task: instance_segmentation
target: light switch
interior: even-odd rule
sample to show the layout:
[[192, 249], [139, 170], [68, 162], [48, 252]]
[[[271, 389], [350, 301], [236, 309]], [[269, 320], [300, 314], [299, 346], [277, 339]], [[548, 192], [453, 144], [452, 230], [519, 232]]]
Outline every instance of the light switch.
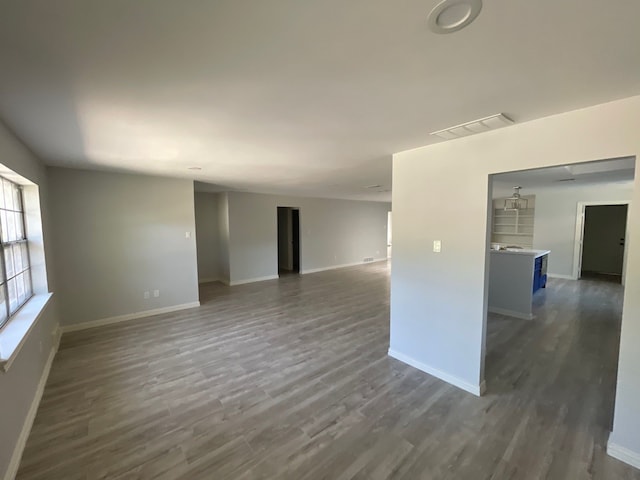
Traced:
[[186, 239], [190, 239], [191, 237], [191, 232], [187, 231], [186, 233], [185, 231], [185, 237]]
[[434, 240], [433, 243], [433, 252], [438, 253], [442, 252], [441, 251], [441, 241], [439, 240]]

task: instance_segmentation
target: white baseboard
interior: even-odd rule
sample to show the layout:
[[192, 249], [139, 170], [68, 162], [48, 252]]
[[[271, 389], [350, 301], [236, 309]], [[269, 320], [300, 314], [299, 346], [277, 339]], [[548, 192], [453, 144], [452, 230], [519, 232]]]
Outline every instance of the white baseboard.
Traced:
[[127, 314], [101, 319], [75, 324], [62, 326], [62, 332], [65, 333], [92, 328], [107, 325], [148, 317], [161, 314], [199, 307], [200, 305], [200, 301], [149, 310]]
[[201, 284], [207, 283], [218, 282], [222, 281], [221, 279], [217, 277], [215, 278], [211, 277], [211, 278], [206, 277], [208, 278], [202, 278], [198, 280], [198, 283]]
[[607, 446], [607, 454], [611, 456], [636, 468], [640, 468], [640, 453], [630, 450], [617, 444], [609, 439]]
[[385, 262], [389, 260], [385, 257], [383, 258], [374, 258], [374, 260], [369, 262], [363, 262], [363, 261], [351, 263], [335, 265], [324, 267], [311, 269], [307, 269], [301, 270], [301, 274], [315, 273], [330, 270], [350, 267], [379, 262]]
[[247, 279], [235, 281], [227, 282], [222, 282], [230, 286], [234, 286], [263, 281], [278, 279], [280, 277], [277, 275], [269, 275], [271, 276], [258, 277]]
[[484, 380], [478, 385], [473, 384], [435, 368], [418, 361], [408, 356], [389, 348], [388, 355], [400, 361], [438, 378], [442, 380], [477, 396], [481, 396], [485, 391], [486, 384]]
[[530, 320], [534, 319], [536, 317], [532, 313], [528, 314], [523, 314], [525, 313], [510, 310], [493, 307], [488, 307], [488, 312], [493, 313], [509, 316], [521, 319]]
[[562, 279], [569, 280], [577, 280], [577, 278], [575, 276], [571, 275], [559, 274], [547, 273], [547, 277], [550, 278]]
[[61, 335], [61, 330], [58, 324], [52, 333], [54, 341], [42, 373], [33, 399], [24, 422], [5, 475], [3, 480], [14, 480], [17, 473], [25, 446], [33, 425], [49, 374], [53, 361], [58, 349]]

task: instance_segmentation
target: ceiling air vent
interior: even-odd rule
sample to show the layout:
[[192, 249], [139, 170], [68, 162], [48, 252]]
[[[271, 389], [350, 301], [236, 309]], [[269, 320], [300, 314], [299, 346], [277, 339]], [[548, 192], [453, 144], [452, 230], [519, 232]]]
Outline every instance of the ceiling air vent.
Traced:
[[484, 132], [495, 129], [508, 126], [514, 123], [511, 119], [501, 113], [500, 113], [451, 127], [430, 133], [432, 135], [448, 140], [462, 137]]

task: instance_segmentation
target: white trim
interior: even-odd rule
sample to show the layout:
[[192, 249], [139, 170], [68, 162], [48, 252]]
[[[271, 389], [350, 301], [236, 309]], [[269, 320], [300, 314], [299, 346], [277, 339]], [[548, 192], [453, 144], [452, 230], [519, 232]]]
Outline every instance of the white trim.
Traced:
[[559, 274], [547, 273], [547, 277], [550, 278], [562, 279], [569, 280], [577, 280], [577, 278], [571, 275]]
[[385, 262], [389, 260], [386, 256], [382, 258], [375, 258], [371, 261], [366, 262], [362, 261], [351, 263], [335, 265], [324, 267], [311, 269], [307, 269], [301, 270], [301, 274], [317, 273], [318, 272], [330, 270], [350, 267], [379, 262]]
[[65, 333], [92, 328], [107, 325], [133, 320], [152, 316], [167, 313], [188, 309], [195, 308], [200, 306], [200, 301], [166, 307], [127, 314], [96, 320], [81, 323], [62, 326], [62, 332]]
[[277, 275], [269, 275], [271, 276], [258, 277], [241, 280], [228, 282], [222, 282], [230, 286], [234, 286], [263, 281], [278, 279], [280, 277]]
[[610, 456], [628, 464], [632, 466], [640, 469], [640, 453], [631, 450], [621, 446], [613, 442], [609, 439], [607, 446], [607, 454]]
[[[584, 232], [584, 219], [585, 207], [589, 206], [618, 205], [631, 205], [631, 200], [618, 200], [616, 201], [586, 201], [577, 203], [576, 226], [574, 242], [573, 278], [577, 280], [581, 277], [581, 267], [582, 243]], [[622, 276], [622, 285], [625, 285], [626, 275], [626, 266], [629, 241], [628, 220], [628, 210], [627, 213], [627, 226], [625, 234], [625, 241], [623, 257]]]
[[7, 372], [36, 324], [37, 324], [54, 293], [36, 295], [29, 299], [25, 305], [9, 320], [0, 333], [0, 369]]
[[490, 313], [494, 313], [513, 317], [526, 320], [531, 320], [536, 317], [531, 313], [527, 314], [520, 312], [499, 308], [493, 307], [489, 307], [488, 310]]
[[483, 380], [479, 385], [475, 385], [468, 382], [457, 377], [425, 364], [392, 349], [388, 349], [388, 355], [400, 361], [453, 385], [477, 396], [481, 396], [485, 391], [485, 381]]
[[220, 278], [216, 277], [209, 277], [205, 278], [202, 278], [198, 280], [198, 283], [201, 284], [215, 282], [220, 282], [221, 280]]
[[37, 387], [36, 392], [32, 401], [16, 444], [7, 469], [5, 473], [4, 480], [14, 480], [19, 467], [24, 449], [37, 413], [38, 409], [54, 358], [58, 350], [60, 338], [60, 328], [57, 324], [56, 327], [52, 333], [54, 340], [49, 356], [46, 362]]

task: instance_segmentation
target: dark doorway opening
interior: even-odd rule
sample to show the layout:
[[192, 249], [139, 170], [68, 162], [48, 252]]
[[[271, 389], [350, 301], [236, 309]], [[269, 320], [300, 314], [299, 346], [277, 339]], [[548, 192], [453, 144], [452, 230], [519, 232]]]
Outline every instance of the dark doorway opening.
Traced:
[[293, 208], [291, 212], [292, 216], [292, 231], [293, 269], [294, 272], [299, 273], [300, 269], [300, 254], [299, 231], [299, 210]]
[[280, 275], [290, 273], [299, 273], [300, 269], [300, 222], [299, 209], [291, 207], [277, 207], [278, 239], [278, 271]]
[[604, 279], [620, 283], [622, 278], [624, 263], [624, 259], [628, 205], [622, 204], [620, 205], [598, 205], [585, 207], [583, 240], [581, 262], [581, 277], [596, 278]]

